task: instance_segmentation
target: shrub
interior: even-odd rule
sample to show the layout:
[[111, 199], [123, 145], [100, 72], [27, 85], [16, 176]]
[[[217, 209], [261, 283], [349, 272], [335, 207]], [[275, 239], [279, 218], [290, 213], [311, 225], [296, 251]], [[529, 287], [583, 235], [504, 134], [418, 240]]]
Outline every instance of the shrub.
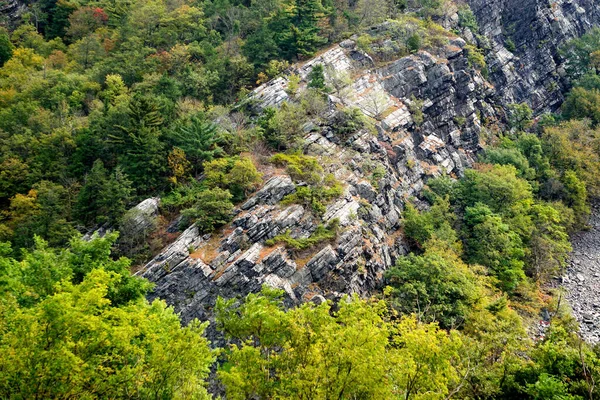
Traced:
[[326, 174], [319, 162], [316, 158], [299, 154], [280, 154], [273, 155], [271, 160], [274, 164], [287, 167], [287, 172], [293, 180], [299, 183], [305, 183], [307, 186], [298, 186], [296, 192], [285, 197], [282, 202], [284, 204], [298, 203], [310, 206], [315, 213], [320, 214], [325, 213], [325, 204], [343, 194], [343, 185], [331, 174]]
[[470, 29], [474, 33], [479, 32], [479, 27], [475, 16], [471, 9], [468, 5], [464, 5], [459, 7], [458, 12], [459, 22], [459, 26]]
[[305, 111], [301, 105], [287, 102], [282, 104], [278, 110], [271, 108], [267, 108], [257, 122], [258, 126], [263, 130], [266, 142], [277, 150], [286, 149], [294, 149], [300, 146], [302, 138], [303, 127], [307, 120], [307, 116]]
[[365, 121], [363, 113], [358, 108], [345, 108], [337, 112], [336, 112], [332, 119], [331, 123], [334, 133], [343, 137], [345, 137], [362, 129], [365, 127]]
[[192, 208], [187, 209], [182, 212], [182, 219], [180, 223], [180, 227], [185, 227], [194, 222], [201, 232], [211, 232], [217, 227], [228, 223], [231, 217], [233, 209], [233, 205], [231, 202], [232, 196], [229, 191], [218, 188], [214, 188], [199, 193], [196, 203]]
[[262, 181], [262, 174], [256, 168], [250, 159], [246, 157], [239, 158], [223, 158], [204, 163], [203, 166], [205, 173], [205, 179], [206, 185], [210, 188], [219, 188], [229, 190], [233, 197], [233, 202], [239, 202], [245, 199], [248, 194], [253, 190], [255, 190]]

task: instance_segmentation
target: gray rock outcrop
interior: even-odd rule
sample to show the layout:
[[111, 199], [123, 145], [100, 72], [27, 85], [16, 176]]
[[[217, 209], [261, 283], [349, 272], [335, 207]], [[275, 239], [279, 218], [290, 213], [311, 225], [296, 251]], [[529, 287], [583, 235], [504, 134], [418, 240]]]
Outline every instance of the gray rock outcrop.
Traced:
[[[324, 63], [326, 71], [345, 71], [355, 78], [345, 87], [330, 96], [330, 104], [343, 102], [378, 120], [376, 132], [362, 130], [344, 138], [334, 133], [335, 110], [322, 122], [315, 121], [305, 135], [305, 153], [318, 157], [327, 173], [332, 173], [344, 186], [343, 196], [329, 203], [323, 215], [318, 216], [301, 205], [283, 206], [279, 201], [296, 190], [294, 182], [285, 174], [272, 175], [261, 189], [240, 206], [232, 223], [213, 235], [202, 235], [194, 226], [185, 231], [177, 241], [148, 263], [141, 274], [157, 284], [150, 298], [161, 297], [176, 308], [185, 322], [193, 318], [210, 319], [217, 296], [234, 297], [257, 291], [265, 284], [284, 290], [289, 304], [318, 299], [336, 299], [347, 293], [369, 294], [381, 284], [384, 272], [407, 250], [400, 227], [400, 217], [406, 200], [419, 194], [427, 178], [444, 174], [459, 176], [474, 160], [479, 147], [479, 135], [482, 129], [481, 115], [493, 120], [496, 116], [492, 103], [493, 88], [468, 63], [462, 38], [454, 38], [446, 45], [428, 52], [422, 51], [377, 68], [350, 40], [323, 53], [315, 59], [293, 69], [302, 79], [299, 90], [305, 90], [311, 67]], [[325, 225], [334, 220], [339, 220], [339, 233], [336, 239], [323, 242], [308, 250], [298, 251], [281, 245], [269, 246], [265, 242], [288, 231], [293, 238], [307, 238], [315, 232], [319, 224]], [[260, 106], [276, 106], [287, 99], [288, 78], [284, 76], [255, 90], [254, 97]], [[413, 112], [422, 113], [422, 125], [414, 121]]]
[[600, 3], [595, 0], [467, 0], [477, 18], [483, 39], [479, 39], [480, 45], [489, 47], [487, 59], [491, 79], [503, 104], [526, 102], [535, 110], [556, 110], [562, 102], [564, 90], [568, 85], [564, 72], [563, 61], [558, 50], [567, 40], [578, 37], [600, 23]]
[[[469, 64], [465, 40], [455, 37], [437, 48], [421, 51], [385, 64], [378, 64], [358, 48], [354, 40], [347, 40], [290, 71], [301, 78], [300, 91], [305, 89], [310, 71], [317, 63], [325, 66], [326, 81], [333, 84], [338, 74], [352, 75], [352, 80], [329, 95], [330, 104], [340, 103], [357, 108], [377, 121], [377, 134], [364, 130], [343, 138], [336, 135], [331, 122], [335, 113], [332, 106], [330, 118], [306, 129], [305, 152], [318, 157], [325, 169], [345, 185], [344, 195], [329, 204], [324, 214], [318, 218], [301, 205], [281, 205], [280, 200], [297, 189], [294, 183], [286, 174], [273, 175], [263, 188], [241, 205], [231, 224], [211, 235], [202, 235], [194, 226], [185, 231], [178, 240], [146, 265], [141, 274], [157, 284], [150, 298], [162, 297], [179, 312], [184, 322], [193, 318], [210, 319], [217, 296], [238, 297], [257, 291], [265, 284], [285, 290], [288, 304], [312, 300], [335, 299], [346, 293], [369, 294], [381, 284], [384, 273], [407, 249], [400, 226], [400, 217], [407, 200], [420, 194], [427, 179], [444, 174], [460, 176], [476, 159], [484, 123], [492, 124], [503, 117], [502, 105], [527, 100], [537, 112], [556, 108], [562, 100], [560, 89], [565, 86], [558, 51], [561, 42], [585, 32], [598, 17], [598, 6], [592, 0], [558, 0], [548, 7], [538, 0], [469, 0], [491, 49], [487, 55], [492, 85]], [[296, 238], [307, 238], [321, 225], [334, 219], [341, 221], [338, 237], [304, 251], [294, 251], [282, 245], [268, 246], [265, 241], [285, 232]], [[288, 74], [258, 87], [251, 96], [258, 108], [277, 106], [290, 99]], [[505, 47], [509, 32], [516, 47], [514, 54]], [[385, 23], [376, 30], [388, 29]]]

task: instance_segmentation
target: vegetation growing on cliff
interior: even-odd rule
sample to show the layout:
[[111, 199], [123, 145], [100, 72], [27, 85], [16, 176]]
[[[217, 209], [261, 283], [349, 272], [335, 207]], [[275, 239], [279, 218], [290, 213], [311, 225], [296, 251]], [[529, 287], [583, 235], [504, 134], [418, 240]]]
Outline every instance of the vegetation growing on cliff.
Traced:
[[[118, 233], [83, 241], [78, 235], [102, 226], [125, 226], [126, 210], [142, 198], [162, 194], [165, 214], [181, 214], [179, 229], [195, 224], [203, 234], [229, 223], [237, 205], [262, 185], [264, 169], [283, 167], [298, 187], [280, 203], [305, 205], [318, 220], [328, 204], [344, 194], [344, 187], [320, 159], [303, 154], [303, 136], [330, 111], [323, 94], [333, 92], [344, 102], [340, 87], [327, 88], [324, 76], [336, 74], [318, 65], [309, 76], [309, 89], [299, 94], [290, 83], [290, 100], [278, 109], [268, 108], [257, 115], [246, 95], [251, 88], [280, 74], [294, 61], [307, 59], [325, 46], [358, 33], [357, 46], [381, 63], [447, 43], [451, 35], [433, 20], [455, 5], [443, 0], [355, 1], [303, 0], [246, 1], [44, 0], [33, 2], [15, 26], [0, 31], [0, 398], [106, 398], [205, 399], [208, 385], [232, 399], [516, 399], [595, 399], [600, 377], [600, 350], [582, 342], [563, 304], [541, 294], [539, 287], [564, 269], [570, 247], [567, 234], [585, 227], [590, 198], [600, 196], [600, 30], [566, 44], [563, 52], [574, 87], [568, 94], [561, 114], [536, 120], [526, 104], [507, 106], [507, 128], [481, 156], [481, 163], [458, 179], [444, 177], [430, 180], [418, 207], [407, 201], [401, 226], [411, 248], [383, 278], [386, 286], [370, 300], [351, 296], [332, 302], [316, 296], [300, 307], [286, 309], [282, 291], [267, 288], [244, 299], [220, 300], [215, 307], [215, 327], [226, 340], [215, 350], [204, 336], [207, 323], [195, 321], [182, 328], [177, 315], [163, 301], [146, 301], [150, 283], [130, 273], [130, 260], [116, 256]], [[304, 251], [336, 238], [341, 222], [335, 218], [306, 237], [296, 237], [288, 230], [266, 242]], [[332, 131], [341, 141], [370, 124], [356, 109], [344, 108], [334, 113]], [[551, 323], [542, 338], [527, 330], [543, 307], [551, 314]], [[466, 46], [467, 62], [486, 73], [485, 53], [471, 44]], [[477, 21], [467, 6], [458, 7], [458, 25], [477, 33]], [[422, 101], [413, 98], [411, 113], [416, 125], [426, 124]], [[368, 168], [375, 183], [385, 178], [385, 167]], [[383, 33], [364, 29], [392, 18]], [[333, 76], [343, 83], [351, 77]]]

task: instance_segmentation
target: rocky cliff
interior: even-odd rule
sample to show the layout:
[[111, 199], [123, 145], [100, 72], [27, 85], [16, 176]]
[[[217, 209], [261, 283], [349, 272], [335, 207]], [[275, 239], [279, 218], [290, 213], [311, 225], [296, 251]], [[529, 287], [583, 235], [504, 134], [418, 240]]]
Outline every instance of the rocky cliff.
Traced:
[[563, 94], [568, 86], [559, 51], [561, 45], [567, 40], [580, 36], [600, 22], [600, 2], [593, 0], [467, 0], [477, 18], [481, 35], [474, 39], [480, 46], [488, 49], [487, 61], [490, 74], [489, 79], [495, 85], [499, 98], [503, 104], [526, 102], [536, 111], [555, 111], [563, 101]]
[[[307, 63], [295, 66], [293, 72], [302, 79], [300, 92], [306, 87], [308, 74], [315, 65], [323, 64], [326, 71], [345, 71], [353, 78], [344, 90], [344, 103], [378, 119], [377, 132], [359, 131], [344, 140], [331, 132], [337, 103], [343, 102], [338, 96], [330, 95], [330, 117], [319, 125], [311, 124], [306, 127], [305, 152], [318, 157], [327, 172], [332, 172], [346, 187], [343, 196], [330, 204], [322, 217], [317, 217], [301, 205], [281, 206], [280, 199], [296, 190], [293, 180], [281, 170], [268, 176], [264, 187], [238, 208], [235, 220], [223, 231], [212, 235], [200, 235], [196, 227], [191, 227], [174, 243], [146, 266], [142, 275], [157, 284], [152, 296], [165, 299], [180, 312], [184, 321], [194, 318], [208, 318], [217, 296], [233, 297], [257, 290], [264, 284], [284, 289], [290, 303], [338, 297], [345, 293], [367, 294], [381, 283], [382, 273], [393, 264], [396, 258], [406, 252], [399, 221], [406, 200], [419, 193], [428, 177], [449, 174], [459, 175], [474, 161], [482, 128], [481, 119], [492, 121], [497, 117], [491, 104], [493, 89], [469, 63], [464, 49], [466, 41], [452, 36], [445, 45], [428, 52], [424, 51], [378, 66], [350, 40], [332, 48]], [[337, 239], [300, 253], [281, 246], [268, 246], [264, 242], [287, 230], [296, 238], [310, 237], [319, 224], [327, 224], [335, 219], [341, 221]], [[258, 87], [253, 96], [259, 106], [276, 106], [287, 99], [288, 75]], [[372, 172], [377, 169], [383, 173], [377, 175]]]
[[[545, 2], [534, 0], [469, 0], [470, 4], [479, 21], [482, 37], [463, 30], [466, 38], [488, 47], [489, 83], [470, 64], [467, 42], [459, 37], [449, 37], [445, 44], [385, 63], [378, 62], [359, 49], [354, 39], [331, 48], [309, 62], [294, 66], [289, 73], [256, 89], [252, 96], [259, 107], [276, 106], [287, 100], [291, 72], [302, 78], [299, 91], [306, 87], [309, 72], [317, 64], [325, 65], [330, 84], [340, 72], [353, 78], [343, 89], [344, 95], [330, 94], [330, 118], [321, 123], [306, 125], [305, 152], [319, 158], [322, 165], [345, 185], [344, 195], [330, 204], [321, 218], [299, 205], [281, 206], [280, 200], [297, 189], [293, 180], [282, 171], [274, 171], [266, 176], [265, 186], [237, 209], [233, 223], [214, 235], [201, 235], [196, 227], [188, 228], [180, 238], [145, 266], [142, 275], [157, 284], [151, 298], [160, 297], [173, 305], [186, 322], [193, 318], [210, 319], [216, 296], [233, 297], [259, 290], [263, 283], [286, 290], [288, 303], [334, 299], [345, 293], [367, 294], [380, 284], [383, 274], [406, 249], [399, 219], [405, 202], [420, 192], [428, 178], [442, 174], [459, 175], [475, 161], [484, 127], [502, 119], [502, 105], [526, 100], [538, 111], [557, 108], [562, 100], [561, 90], [567, 83], [563, 76], [558, 48], [565, 39], [580, 35], [600, 19], [600, 7], [590, 0]], [[339, 218], [340, 230], [336, 239], [306, 251], [293, 251], [282, 245], [269, 246], [264, 242], [288, 230], [294, 238], [308, 238], [320, 224], [325, 224]], [[361, 130], [343, 140], [333, 133], [335, 105], [340, 103], [355, 107], [377, 120], [377, 134]], [[373, 29], [373, 35], [390, 28], [388, 23]], [[378, 168], [383, 174], [373, 174]]]

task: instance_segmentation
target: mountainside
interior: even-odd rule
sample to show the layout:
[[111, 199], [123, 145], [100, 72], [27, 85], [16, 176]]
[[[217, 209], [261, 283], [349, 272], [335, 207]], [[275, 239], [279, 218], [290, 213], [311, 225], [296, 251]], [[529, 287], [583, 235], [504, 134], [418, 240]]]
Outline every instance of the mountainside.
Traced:
[[482, 37], [478, 41], [482, 46], [490, 49], [487, 57], [490, 74], [490, 81], [495, 85], [498, 96], [503, 104], [528, 102], [535, 111], [556, 110], [563, 100], [563, 93], [568, 84], [559, 51], [560, 47], [565, 41], [582, 35], [600, 21], [600, 6], [594, 0], [489, 0], [469, 0], [468, 3], [476, 16]]
[[0, 399], [270, 399], [483, 400], [596, 399], [600, 377], [600, 202], [600, 3], [589, 0], [251, 0], [0, 0]]
[[[312, 65], [322, 64], [336, 71], [348, 71], [354, 78], [345, 101], [372, 115], [377, 111], [386, 116], [377, 127], [377, 135], [364, 129], [343, 140], [331, 132], [335, 111], [327, 117], [331, 124], [306, 126], [306, 153], [317, 156], [327, 172], [332, 172], [344, 185], [344, 196], [328, 206], [322, 218], [316, 218], [301, 205], [280, 206], [279, 201], [296, 190], [291, 178], [280, 171], [275, 171], [262, 189], [241, 206], [238, 215], [220, 237], [199, 235], [196, 227], [189, 228], [178, 240], [146, 266], [143, 276], [158, 284], [153, 295], [165, 299], [180, 311], [184, 320], [207, 317], [205, 311], [213, 305], [217, 296], [234, 296], [259, 290], [263, 283], [284, 289], [292, 301], [307, 301], [315, 296], [336, 297], [343, 293], [368, 293], [380, 282], [383, 272], [392, 265], [397, 257], [406, 253], [398, 223], [405, 200], [420, 193], [425, 178], [445, 174], [459, 174], [475, 160], [481, 126], [478, 115], [495, 119], [495, 112], [487, 102], [492, 89], [468, 63], [462, 48], [466, 43], [456, 37], [436, 55], [424, 52], [400, 59], [380, 68], [367, 69], [372, 62], [348, 40], [296, 69], [305, 82]], [[267, 246], [263, 243], [288, 229], [299, 237], [309, 237], [320, 223], [328, 223], [337, 218], [340, 222], [341, 232], [333, 243], [295, 257], [282, 246]], [[254, 97], [264, 105], [280, 104], [286, 97], [287, 78], [280, 78], [257, 89]], [[422, 99], [423, 124], [417, 126], [409, 110], [411, 97]], [[376, 176], [373, 171], [383, 168], [383, 172]], [[208, 245], [217, 248], [204, 251]]]
[[[463, 30], [467, 38], [490, 44], [487, 58], [488, 82], [475, 67], [473, 49], [465, 40], [451, 35], [446, 45], [383, 63], [385, 49], [394, 46], [394, 23], [386, 23], [369, 30], [376, 43], [367, 54], [357, 46], [356, 37], [331, 48], [308, 62], [293, 66], [287, 74], [257, 88], [251, 97], [257, 107], [278, 106], [289, 97], [290, 75], [301, 77], [300, 92], [307, 84], [314, 65], [323, 65], [329, 84], [339, 89], [329, 95], [330, 112], [322, 125], [306, 124], [306, 153], [317, 156], [327, 172], [332, 172], [344, 185], [344, 195], [329, 205], [321, 219], [301, 205], [282, 206], [279, 201], [296, 190], [293, 180], [281, 170], [271, 171], [264, 187], [239, 208], [233, 222], [220, 233], [200, 235], [196, 227], [191, 227], [175, 242], [147, 264], [142, 275], [157, 284], [150, 298], [159, 297], [174, 305], [184, 321], [208, 318], [217, 296], [234, 297], [257, 291], [264, 284], [284, 289], [291, 303], [312, 300], [335, 299], [346, 293], [367, 294], [380, 284], [383, 274], [407, 248], [399, 222], [406, 200], [419, 195], [427, 178], [446, 174], [458, 176], [475, 161], [482, 142], [482, 130], [489, 133], [504, 118], [506, 105], [526, 100], [537, 112], [558, 107], [562, 101], [563, 76], [558, 49], [564, 40], [580, 35], [600, 19], [600, 6], [584, 1], [557, 2], [552, 5], [529, 0], [524, 3], [513, 1], [471, 1], [472, 6], [484, 36], [474, 39], [469, 30]], [[358, 107], [365, 114], [378, 119], [376, 136], [364, 129], [343, 140], [333, 133], [336, 122], [335, 103]], [[339, 218], [340, 229], [336, 239], [306, 251], [289, 250], [283, 245], [266, 245], [265, 241], [289, 230], [294, 238], [309, 238], [320, 224], [327, 224]], [[510, 38], [515, 44], [514, 54], [504, 47]], [[345, 71], [351, 80], [339, 79]], [[383, 167], [380, 174], [372, 172]]]

